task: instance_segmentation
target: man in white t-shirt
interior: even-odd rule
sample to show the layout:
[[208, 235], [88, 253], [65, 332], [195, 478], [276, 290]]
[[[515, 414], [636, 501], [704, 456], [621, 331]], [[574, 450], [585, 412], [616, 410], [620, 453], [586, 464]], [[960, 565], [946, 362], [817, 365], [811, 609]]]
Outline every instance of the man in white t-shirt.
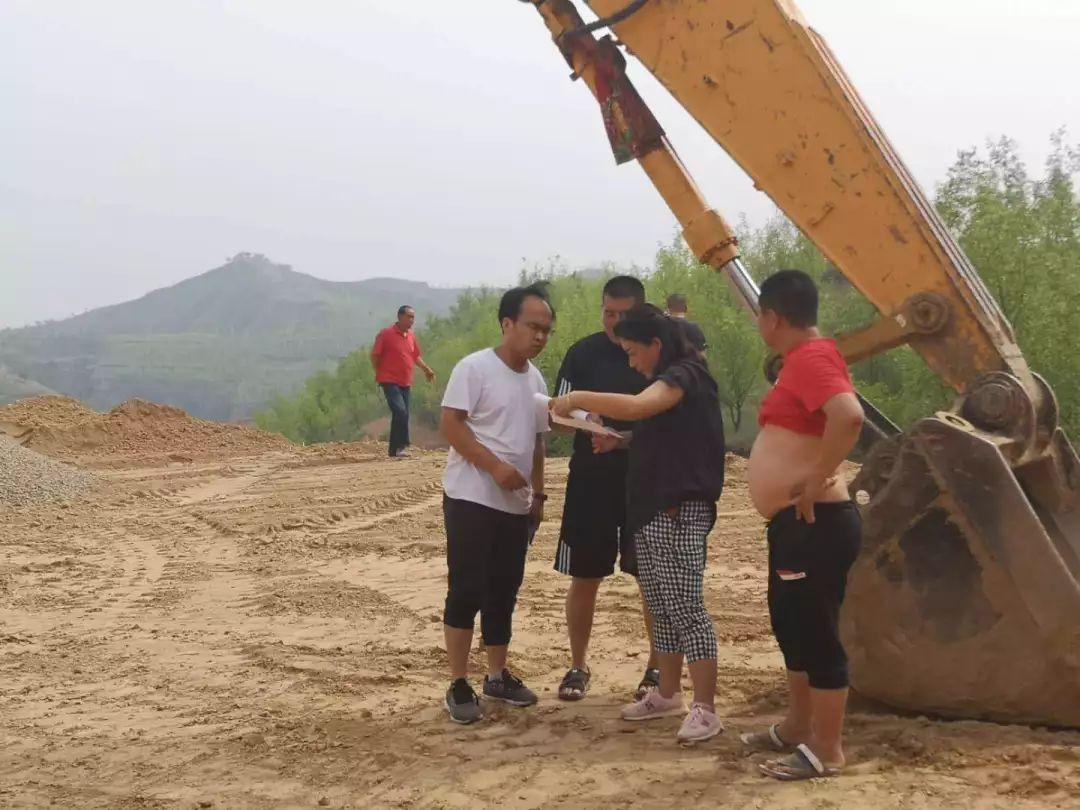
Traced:
[[533, 705], [537, 696], [507, 669], [506, 662], [514, 607], [523, 576], [530, 534], [543, 518], [544, 434], [549, 428], [547, 411], [536, 406], [535, 395], [548, 393], [544, 378], [530, 360], [540, 354], [548, 340], [555, 316], [542, 285], [514, 288], [502, 296], [498, 313], [503, 336], [499, 347], [478, 351], [462, 359], [452, 371], [442, 403], [442, 431], [452, 447], [444, 476], [444, 513], [447, 537], [448, 589], [444, 614], [445, 637], [452, 678], [444, 703], [453, 721], [468, 724], [482, 718], [478, 697], [466, 678], [475, 619], [478, 612], [489, 665], [483, 688], [484, 696], [519, 706]]

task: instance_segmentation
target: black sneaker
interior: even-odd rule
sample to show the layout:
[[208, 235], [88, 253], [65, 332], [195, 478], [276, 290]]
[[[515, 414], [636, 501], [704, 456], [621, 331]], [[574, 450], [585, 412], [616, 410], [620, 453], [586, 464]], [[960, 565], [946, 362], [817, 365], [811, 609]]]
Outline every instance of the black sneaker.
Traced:
[[521, 680], [511, 674], [508, 669], [504, 669], [501, 678], [492, 680], [489, 676], [485, 676], [483, 691], [485, 697], [505, 702], [515, 706], [529, 706], [536, 703], [538, 699], [535, 693], [526, 687]]
[[478, 696], [466, 679], [462, 678], [452, 683], [445, 696], [445, 705], [452, 721], [461, 724], [470, 724], [483, 718]]

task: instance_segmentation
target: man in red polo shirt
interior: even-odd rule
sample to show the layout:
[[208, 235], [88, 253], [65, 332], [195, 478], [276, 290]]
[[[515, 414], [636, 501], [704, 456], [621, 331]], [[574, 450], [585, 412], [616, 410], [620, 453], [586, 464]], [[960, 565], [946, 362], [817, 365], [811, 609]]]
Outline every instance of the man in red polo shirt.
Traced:
[[408, 456], [410, 395], [414, 366], [419, 365], [429, 382], [434, 382], [435, 373], [423, 360], [420, 347], [413, 331], [415, 312], [412, 307], [406, 305], [399, 308], [396, 323], [380, 331], [375, 340], [371, 354], [371, 361], [375, 371], [376, 381], [383, 390], [391, 412], [391, 427], [389, 445], [389, 455], [393, 458], [403, 458]]

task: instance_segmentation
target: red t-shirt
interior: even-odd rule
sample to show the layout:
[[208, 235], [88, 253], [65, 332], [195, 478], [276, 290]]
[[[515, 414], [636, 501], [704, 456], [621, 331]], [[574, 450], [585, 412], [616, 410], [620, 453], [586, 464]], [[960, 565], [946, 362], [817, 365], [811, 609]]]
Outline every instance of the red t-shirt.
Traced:
[[782, 368], [776, 383], [762, 401], [758, 415], [759, 426], [776, 425], [797, 433], [820, 436], [824, 434], [826, 417], [821, 407], [836, 394], [853, 393], [854, 389], [844, 360], [833, 339], [815, 338], [798, 345], [784, 357]]
[[413, 372], [416, 361], [421, 355], [420, 347], [412, 330], [403, 333], [394, 325], [379, 331], [373, 347], [373, 354], [378, 357], [378, 370], [375, 381], [380, 384], [393, 384], [409, 388], [412, 384]]

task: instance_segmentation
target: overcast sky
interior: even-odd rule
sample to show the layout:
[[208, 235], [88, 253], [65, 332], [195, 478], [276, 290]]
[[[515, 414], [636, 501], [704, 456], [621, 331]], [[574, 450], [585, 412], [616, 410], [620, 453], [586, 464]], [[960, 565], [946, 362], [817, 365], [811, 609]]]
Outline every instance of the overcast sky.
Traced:
[[[568, 73], [534, 10], [514, 0], [252, 0], [244, 2], [113, 0], [4, 0], [0, 5], [0, 156], [0, 327], [65, 316], [134, 297], [215, 267], [237, 251], [256, 251], [318, 277], [345, 280], [391, 275], [445, 285], [511, 282], [521, 267], [557, 255], [575, 267], [609, 261], [646, 263], [675, 230], [674, 220], [637, 167], [614, 167], [593, 99]], [[1050, 131], [1065, 124], [1080, 142], [1080, 1], [1067, 0], [908, 0], [889, 4], [856, 0], [798, 0], [807, 18], [826, 38], [920, 183], [931, 191], [960, 150], [1005, 133], [1018, 140], [1033, 170], [1042, 167]], [[772, 206], [638, 64], [631, 73], [713, 205], [733, 220], [744, 212], [755, 224], [767, 218]]]

